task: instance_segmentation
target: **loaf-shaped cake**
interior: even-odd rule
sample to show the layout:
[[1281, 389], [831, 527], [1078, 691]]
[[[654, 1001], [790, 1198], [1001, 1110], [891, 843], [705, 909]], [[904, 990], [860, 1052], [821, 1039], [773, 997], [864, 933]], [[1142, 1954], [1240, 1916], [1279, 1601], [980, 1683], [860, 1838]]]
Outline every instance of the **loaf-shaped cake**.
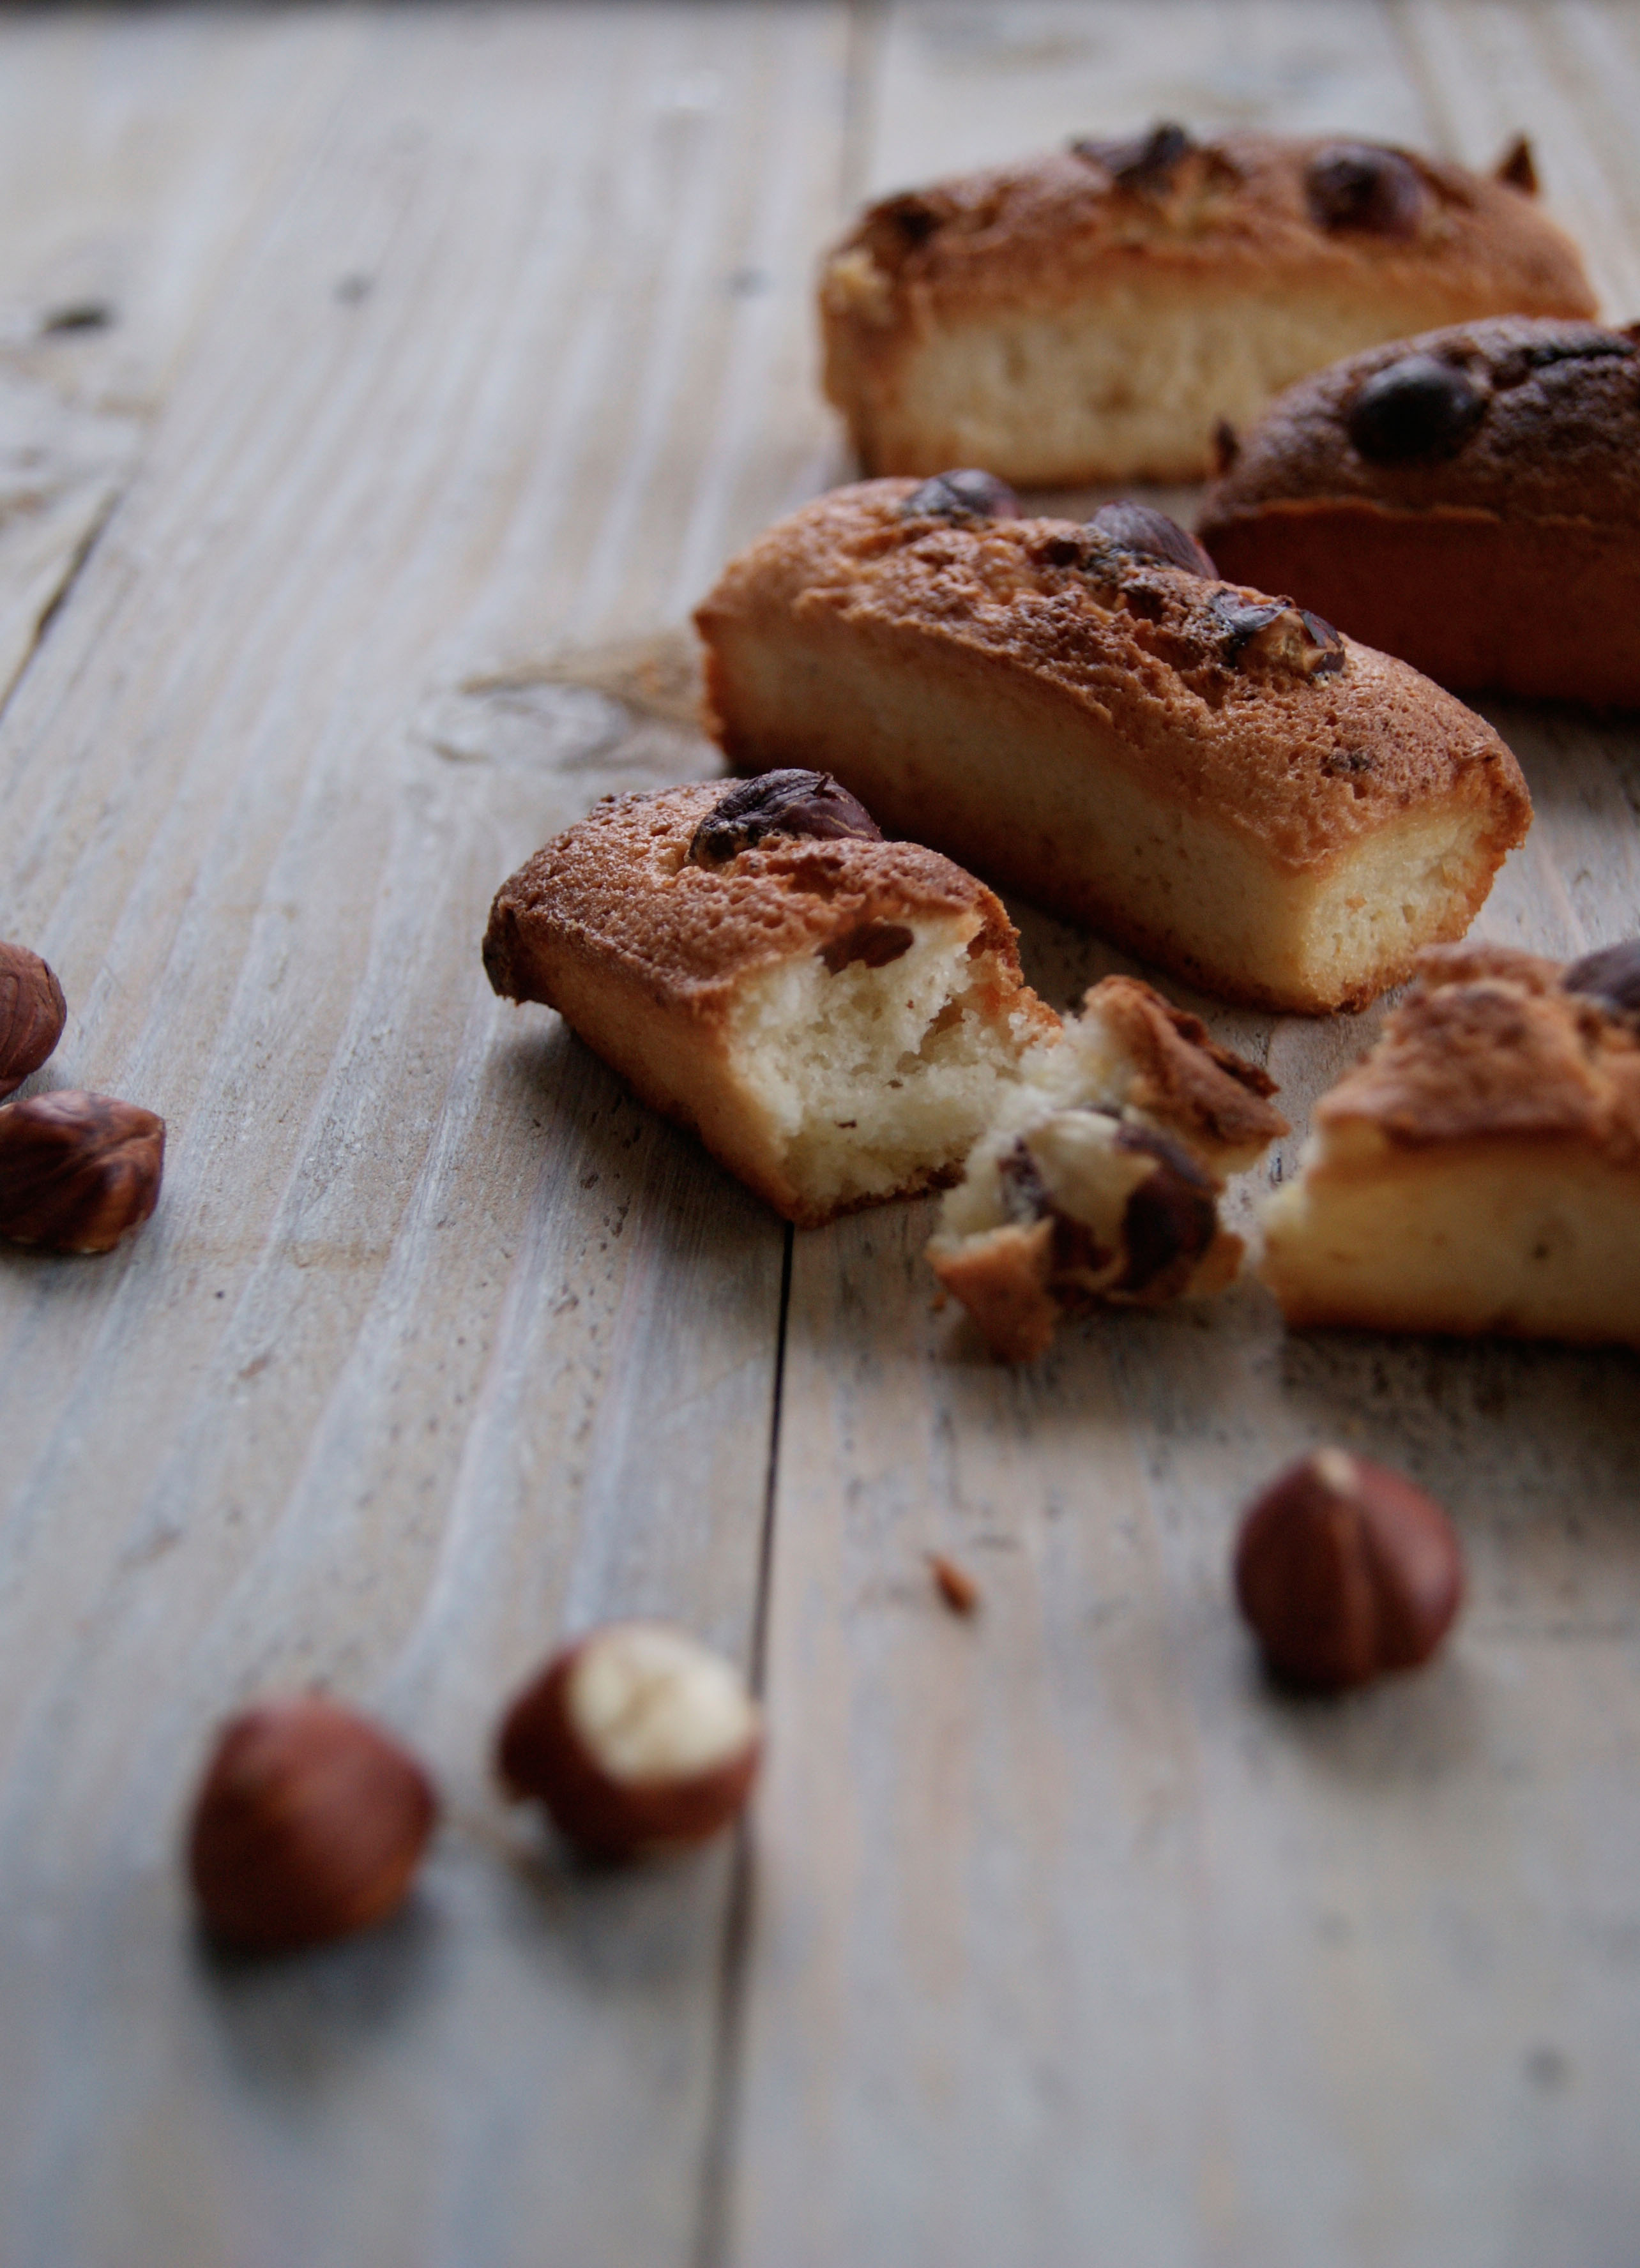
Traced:
[[976, 462], [1022, 484], [1204, 477], [1217, 420], [1249, 423], [1282, 387], [1368, 344], [1445, 324], [1505, 313], [1588, 318], [1597, 306], [1573, 244], [1535, 208], [1530, 151], [1518, 144], [1492, 180], [1407, 151], [1355, 142], [1236, 132], [1200, 144], [1174, 124], [1125, 142], [1085, 141], [1024, 164], [943, 181], [875, 203], [824, 263], [820, 291], [826, 393], [845, 416], [866, 472], [929, 474], [949, 463]]
[[1464, 1334], [1507, 1334], [1577, 1342], [1640, 1344], [1640, 943], [1609, 948], [1568, 966], [1503, 947], [1479, 944], [1425, 953], [1415, 983], [1371, 1053], [1319, 1101], [1299, 1175], [1267, 1204], [1263, 1270], [1289, 1322]]
[[1217, 1201], [1225, 1174], [1249, 1167], [1288, 1125], [1268, 1100], [1274, 1088], [1267, 1073], [1213, 1042], [1203, 1025], [1134, 978], [1109, 977], [1088, 992], [1082, 1015], [1067, 1022], [1061, 1044], [1033, 1053], [1025, 1078], [1003, 1092], [995, 1118], [971, 1154], [964, 1181], [946, 1196], [928, 1257], [942, 1282], [968, 1309], [994, 1353], [1004, 1360], [1027, 1360], [1045, 1351], [1062, 1315], [1100, 1303], [1149, 1306], [1221, 1289], [1236, 1275], [1243, 1246], [1218, 1223]]
[[1224, 438], [1223, 472], [1207, 498], [1202, 532], [1224, 572], [1288, 590], [1363, 641], [1399, 655], [1444, 684], [1609, 704], [1640, 704], [1640, 333], [1562, 321], [1502, 320], [1434, 332], [1356, 357], [1289, 389], [1243, 441]]
[[696, 1132], [710, 1152], [787, 1218], [803, 1226], [952, 1179], [1034, 1043], [1057, 1042], [1060, 1020], [1022, 981], [1014, 931], [994, 893], [942, 856], [908, 842], [887, 842], [854, 799], [816, 774], [786, 771], [728, 788], [719, 782], [609, 799], [536, 855], [497, 895], [484, 946], [484, 966], [499, 995], [550, 1005], [653, 1107]]
[[723, 747], [739, 770], [798, 765], [833, 773], [895, 834], [934, 844], [1001, 886], [1090, 925], [1209, 992], [1276, 1008], [1317, 1012], [1362, 1004], [1406, 976], [1419, 946], [1465, 933], [1507, 850], [1525, 836], [1531, 807], [1515, 759], [1488, 725], [1403, 664], [1355, 644], [1288, 600], [1217, 580], [1201, 548], [1163, 515], [1135, 505], [1107, 505], [1088, 524], [1020, 517], [1009, 491], [981, 473], [956, 473], [921, 483], [884, 480], [837, 490], [777, 524], [730, 565], [695, 618], [707, 649], [707, 696]]

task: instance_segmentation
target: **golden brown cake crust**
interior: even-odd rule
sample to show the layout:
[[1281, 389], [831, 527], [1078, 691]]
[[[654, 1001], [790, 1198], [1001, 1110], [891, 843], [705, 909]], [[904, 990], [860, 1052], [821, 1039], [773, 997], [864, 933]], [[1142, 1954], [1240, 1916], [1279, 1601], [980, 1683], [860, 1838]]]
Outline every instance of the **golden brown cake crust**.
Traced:
[[637, 983], [656, 1005], [709, 1023], [721, 1020], [745, 976], [796, 954], [833, 948], [853, 934], [902, 923], [912, 916], [975, 910], [981, 922], [971, 951], [995, 953], [1006, 970], [1019, 973], [1015, 933], [995, 894], [950, 860], [913, 843], [850, 839], [771, 838], [717, 869], [685, 863], [694, 828], [723, 795], [722, 782], [609, 798], [541, 850], [503, 886], [495, 901], [484, 944], [484, 963], [495, 990], [504, 997], [559, 1006], [553, 969], [561, 955], [591, 962]]
[[1275, 1083], [1264, 1070], [1215, 1042], [1204, 1023], [1138, 979], [1113, 975], [1089, 990], [1083, 1011], [1102, 1020], [1117, 1036], [1134, 1069], [1126, 1102], [1181, 1136], [1215, 1166], [1223, 1158], [1253, 1155], [1289, 1130], [1288, 1122], [1267, 1099], [1276, 1092]]
[[1640, 1035], [1631, 1022], [1608, 1012], [1597, 999], [1562, 990], [1561, 964], [1504, 947], [1467, 945], [1425, 949], [1415, 983], [1390, 1019], [1374, 1052], [1320, 1099], [1314, 1122], [1322, 1131], [1364, 1122], [1397, 1145], [1411, 1148], [1496, 1138], [1576, 1139], [1617, 1167], [1640, 1163]]
[[[1425, 211], [1408, 236], [1319, 226], [1306, 200], [1306, 167], [1341, 136], [1290, 137], [1238, 132], [1194, 145], [1160, 182], [1126, 187], [1099, 160], [1067, 149], [1019, 164], [943, 180], [875, 203], [829, 257], [824, 298], [830, 315], [862, 314], [885, 345], [930, 320], [969, 319], [1003, 308], [1070, 304], [1105, 280], [1147, 271], [1217, 280], [1239, 271], [1252, 290], [1311, 282], [1341, 291], [1407, 294], [1434, 286], [1460, 311], [1483, 313], [1501, 306], [1558, 314], [1593, 314], [1595, 304], [1574, 245], [1517, 187], [1399, 150], [1426, 189]], [[860, 261], [838, 268], [862, 253], [880, 282], [875, 311], [861, 303]]]
[[[1287, 390], [1245, 439], [1207, 497], [1200, 532], [1225, 572], [1274, 579], [1352, 632], [1456, 687], [1494, 686], [1527, 695], [1629, 705], [1640, 702], [1640, 337], [1578, 323], [1504, 320], [1443, 329], [1353, 357]], [[1364, 386], [1415, 354], [1461, 373], [1474, 394], [1476, 423], [1453, 450], [1393, 461], [1361, 453], [1351, 438], [1351, 412]]]
[[739, 616], [834, 615], [858, 635], [920, 642], [933, 669], [948, 658], [979, 662], [995, 677], [1045, 681], [1120, 739], [1124, 761], [1150, 794], [1210, 814], [1290, 872], [1319, 865], [1413, 806], [1444, 799], [1487, 814], [1498, 856], [1525, 836], [1530, 804], [1513, 755], [1485, 722], [1398, 662], [1347, 640], [1338, 674], [1315, 677], [1237, 640], [1226, 623], [1237, 608], [1264, 604], [1262, 593], [1194, 576], [1151, 558], [1104, 565], [1098, 543], [1072, 522], [1044, 519], [945, 520], [901, 512], [916, 482], [885, 479], [840, 489], [779, 523], [731, 564], [696, 617], [708, 647], [708, 696], [720, 705], [720, 735], [731, 758], [759, 769], [770, 753], [736, 746], [712, 650], [719, 626]]

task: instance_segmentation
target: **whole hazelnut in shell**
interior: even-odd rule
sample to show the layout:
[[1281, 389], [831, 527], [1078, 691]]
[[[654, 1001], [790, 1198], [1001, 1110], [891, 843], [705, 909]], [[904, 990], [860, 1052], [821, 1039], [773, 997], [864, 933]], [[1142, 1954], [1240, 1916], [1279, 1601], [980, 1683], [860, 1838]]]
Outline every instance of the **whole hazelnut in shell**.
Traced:
[[59, 1042], [66, 1019], [66, 1004], [57, 978], [46, 962], [26, 947], [0, 941], [0, 1099], [8, 1095], [48, 1059]]
[[626, 1621], [595, 1628], [558, 1653], [514, 1700], [502, 1724], [498, 1748], [499, 1773], [513, 1795], [541, 1800], [561, 1832], [591, 1855], [616, 1859], [689, 1846], [712, 1837], [739, 1813], [755, 1778], [761, 1746], [760, 1714], [736, 1668], [681, 1630], [659, 1622]]
[[223, 1730], [196, 1798], [188, 1847], [188, 1869], [203, 1917], [212, 1933], [225, 1943], [260, 1954], [287, 1951], [337, 1939], [381, 1921], [402, 1904], [435, 1822], [439, 1807], [432, 1782], [416, 1758], [369, 1720], [321, 1696], [265, 1700], [232, 1720]]
[[56, 1090], [0, 1106], [0, 1238], [63, 1254], [105, 1254], [153, 1214], [161, 1188], [166, 1130], [162, 1118], [134, 1104], [74, 1090]]
[[1235, 1552], [1235, 1585], [1241, 1610], [1256, 1634], [1270, 1669], [1285, 1682], [1318, 1690], [1339, 1690], [1427, 1660], [1444, 1635], [1457, 1613], [1463, 1586], [1462, 1554], [1457, 1536], [1442, 1506], [1414, 1484], [1384, 1465], [1327, 1447], [1285, 1469], [1257, 1498], [1244, 1517]]

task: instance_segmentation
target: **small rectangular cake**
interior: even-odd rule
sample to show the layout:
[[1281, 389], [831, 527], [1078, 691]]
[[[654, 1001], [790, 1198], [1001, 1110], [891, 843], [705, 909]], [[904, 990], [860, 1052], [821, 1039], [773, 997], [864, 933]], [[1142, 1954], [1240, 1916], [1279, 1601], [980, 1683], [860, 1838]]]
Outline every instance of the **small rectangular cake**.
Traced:
[[1403, 664], [1351, 642], [1289, 601], [1219, 581], [1201, 548], [1164, 516], [1134, 505], [1108, 505], [1088, 524], [1020, 517], [1009, 491], [983, 475], [961, 472], [922, 483], [883, 480], [837, 490], [777, 524], [729, 565], [695, 618], [707, 649], [707, 690], [721, 745], [739, 770], [795, 764], [829, 771], [865, 801], [890, 832], [932, 843], [994, 883], [1091, 926], [1207, 991], [1278, 1009], [1319, 1012], [1361, 1005], [1407, 976], [1418, 946], [1462, 936], [1531, 817], [1516, 761], [1489, 725]]
[[1640, 945], [1614, 948], [1568, 967], [1503, 947], [1480, 946], [1426, 952], [1414, 985], [1370, 1054], [1320, 1100], [1298, 1179], [1276, 1192], [1266, 1207], [1263, 1272], [1291, 1323], [1640, 1344]]
[[1508, 313], [1586, 318], [1596, 306], [1574, 246], [1534, 205], [1530, 155], [1518, 144], [1494, 180], [1383, 144], [1237, 132], [1199, 144], [1178, 125], [1163, 124], [1127, 142], [1084, 141], [1026, 163], [935, 183], [874, 204], [824, 265], [820, 294], [827, 394], [844, 413], [867, 472], [928, 474], [951, 463], [980, 463], [1022, 484], [1055, 485], [1116, 479], [1192, 480], [1207, 474], [1216, 421], [1249, 422], [1284, 385], [1361, 348], [1436, 326]]
[[498, 893], [484, 943], [484, 965], [498, 994], [549, 1005], [653, 1107], [696, 1132], [708, 1150], [787, 1218], [803, 1226], [950, 1180], [1033, 1048], [1058, 1043], [1060, 1020], [1022, 982], [1014, 930], [993, 892], [943, 857], [910, 843], [886, 842], [853, 798], [815, 774], [787, 771], [724, 791], [721, 782], [609, 799], [538, 853]]

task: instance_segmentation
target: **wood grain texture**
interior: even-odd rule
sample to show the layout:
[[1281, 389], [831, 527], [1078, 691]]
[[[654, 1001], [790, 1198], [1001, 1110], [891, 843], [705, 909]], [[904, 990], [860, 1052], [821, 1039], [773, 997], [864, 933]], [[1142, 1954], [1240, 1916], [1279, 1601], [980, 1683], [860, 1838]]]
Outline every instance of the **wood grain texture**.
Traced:
[[[758, 1816], [756, 1913], [740, 2049], [739, 2154], [728, 2256], [742, 2268], [1120, 2262], [1428, 2268], [1627, 2257], [1640, 2195], [1622, 2130], [1640, 2016], [1634, 1775], [1640, 1742], [1640, 1547], [1632, 1514], [1640, 1413], [1632, 1357], [1284, 1331], [1267, 1296], [1249, 1286], [1203, 1315], [1113, 1316], [1082, 1325], [1026, 1373], [991, 1366], [953, 1311], [933, 1311], [926, 1208], [843, 1223], [794, 1247], [767, 1640], [772, 1775]], [[1629, 151], [1587, 127], [1594, 55], [1622, 97], [1631, 28], [1620, 10], [1462, 9], [904, 7], [883, 24], [868, 174], [879, 188], [1092, 128], [1128, 129], [1154, 115], [1372, 131], [1483, 161], [1519, 125], [1533, 128], [1555, 204], [1585, 232], [1608, 291], [1633, 252], [1618, 218], [1636, 178]], [[1331, 1437], [1401, 1465], [1451, 1505], [1469, 1549], [1472, 1600], [1456, 1643], [1432, 1673], [1337, 1704], [1293, 1705], [1265, 1686], [1230, 1602], [1229, 1550], [1237, 1510], [1282, 1460]], [[1539, 818], [1482, 916], [1483, 933], [1562, 954], [1632, 932], [1639, 878], [1634, 727], [1503, 704], [1489, 710], [1527, 769]], [[1313, 1099], [1369, 1042], [1384, 1012], [1322, 1023], [1233, 1014], [1194, 1000], [1223, 1038], [1268, 1060], [1298, 1130], [1268, 1164], [1289, 1172]], [[1061, 1002], [1119, 959], [1021, 909], [1027, 973]], [[954, 1622], [927, 1580], [931, 1549], [978, 1572], [985, 1601], [972, 1623]]]
[[[284, 166], [269, 169], [255, 101], [229, 99], [217, 155], [251, 216], [154, 382], [129, 483], [0, 726], [0, 908], [60, 968], [72, 1019], [48, 1078], [142, 1095], [172, 1127], [166, 1198], [149, 1233], [103, 1268], [12, 1255], [0, 1265], [0, 2014], [9, 2074], [0, 2156], [9, 2263], [502, 2263], [688, 2259], [713, 2132], [715, 2050], [732, 1852], [622, 1882], [580, 1871], [491, 1793], [487, 1748], [501, 1698], [566, 1628], [620, 1611], [669, 1612], [744, 1659], [757, 1606], [785, 1236], [779, 1224], [644, 1112], [546, 1015], [495, 1003], [476, 960], [488, 899], [508, 870], [598, 794], [712, 765], [654, 683], [683, 585], [814, 481], [828, 434], [807, 380], [807, 282], [817, 235], [835, 225], [844, 29], [838, 10], [657, 7], [292, 11], [277, 27], [325, 84], [292, 99]], [[175, 1871], [180, 1815], [213, 1720], [255, 1688], [314, 1679], [379, 1711], [438, 1768], [453, 1815], [413, 1908], [373, 1940], [282, 1968], [221, 1964], [193, 1940]], [[205, 14], [159, 20], [199, 102], [246, 22]], [[130, 33], [118, 18], [62, 22], [94, 87]], [[48, 99], [68, 65], [46, 35], [10, 53]], [[199, 227], [200, 184], [184, 177], [146, 225]]]
[[[0, 1254], [0, 2262], [4, 2268], [1070, 2268], [1535, 2267], [1627, 2263], [1639, 2198], [1627, 2141], [1640, 2034], [1640, 1539], [1632, 1513], [1640, 1415], [1629, 1358], [1284, 1333], [1256, 1288], [1205, 1314], [1095, 1321], [1026, 1373], [996, 1369], [930, 1295], [923, 1205], [795, 1240], [624, 1093], [546, 1013], [491, 1000], [475, 950], [495, 884], [601, 792], [703, 774], [685, 615], [728, 550], [847, 468], [812, 376], [814, 255], [866, 191], [1156, 114], [1383, 133], [1481, 161], [1523, 123], [1614, 306], [1632, 313], [1640, 175], [1629, 150], [1640, 33], [1621, 0], [1540, 9], [1519, 0], [1175, 0], [579, 4], [29, 12], [0, 21], [0, 924], [53, 959], [72, 1014], [44, 1084], [92, 1083], [163, 1109], [173, 1132], [165, 1204], [144, 1238], [105, 1263]], [[221, 1960], [192, 1934], [174, 1866], [181, 1813], [213, 1720], [256, 1688], [314, 1679], [382, 1714], [438, 1771], [450, 1815], [412, 1905], [369, 1941], [270, 1967]], [[750, 1841], [632, 1877], [583, 1870], [492, 1793], [485, 1752], [499, 1698], [565, 1630], [621, 1611], [669, 1612], [765, 1673], [770, 1771]], [[1227, 1545], [1238, 1503], [1282, 1456], [1332, 1435], [1400, 1463], [1452, 1505], [1472, 1555], [1470, 1611], [1432, 1674], [1333, 1706], [1293, 1707], [1265, 1689], [1227, 1603]], [[1500, 704], [1540, 814], [1482, 917], [1489, 935], [1572, 952], [1628, 931], [1640, 880], [1640, 740], [1632, 726]], [[1276, 1071], [1296, 1123], [1378, 1021], [1264, 1019], [1191, 1003]], [[1027, 966], [1060, 1003], [1123, 958], [1020, 906]], [[972, 1572], [981, 1603], [959, 1620], [934, 1590], [930, 1550]]]

